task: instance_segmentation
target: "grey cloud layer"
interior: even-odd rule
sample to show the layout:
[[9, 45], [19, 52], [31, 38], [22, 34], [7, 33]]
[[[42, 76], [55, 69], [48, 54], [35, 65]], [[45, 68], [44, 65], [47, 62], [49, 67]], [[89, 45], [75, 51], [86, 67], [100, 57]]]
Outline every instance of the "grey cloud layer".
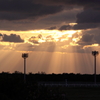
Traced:
[[11, 20], [17, 20], [31, 18], [36, 19], [37, 17], [44, 16], [49, 14], [53, 14], [61, 11], [64, 9], [65, 6], [67, 9], [73, 9], [75, 5], [76, 6], [77, 5], [78, 6], [82, 6], [84, 7], [88, 5], [89, 8], [89, 5], [92, 5], [93, 8], [94, 6], [95, 10], [98, 4], [99, 6], [100, 1], [98, 0], [85, 0], [87, 1], [81, 0], [57, 0], [59, 1], [55, 0], [0, 0], [0, 19]]
[[81, 5], [85, 6], [94, 5], [94, 6], [99, 3], [100, 3], [100, 0], [35, 0], [35, 2], [45, 4], [49, 5], [47, 4], [52, 5], [63, 5], [61, 4], [66, 5]]
[[78, 14], [77, 15], [77, 21], [75, 22], [80, 23], [92, 23], [90, 22], [95, 23], [100, 23], [100, 11], [91, 9], [87, 9], [82, 12]]
[[54, 4], [52, 5], [58, 5], [71, 6], [68, 8], [71, 8], [72, 6], [72, 8], [76, 6], [82, 6], [84, 9], [84, 11], [78, 14], [77, 13], [76, 19], [77, 17], [76, 23], [79, 23], [72, 28], [75, 29], [88, 29], [100, 27], [100, 23], [99, 25], [100, 21], [100, 0], [58, 0], [60, 1], [52, 0], [42, 0], [42, 2], [39, 0], [36, 2], [41, 3], [45, 3], [47, 6], [48, 4], [50, 5]]
[[49, 14], [53, 14], [59, 12], [63, 9], [62, 6], [48, 6], [41, 4], [36, 4], [32, 1], [34, 0], [0, 0], [0, 19], [7, 20], [14, 20], [29, 19], [27, 18], [32, 19], [36, 19], [41, 16], [44, 16]]
[[76, 18], [77, 17], [76, 23], [79, 23], [72, 28], [76, 29], [87, 29], [100, 27], [100, 11], [99, 10], [89, 9], [85, 9], [84, 11], [78, 14], [77, 14]]
[[[42, 29], [46, 29], [49, 27], [50, 27], [49, 29], [54, 29], [57, 27], [61, 27], [61, 30], [67, 28], [63, 28], [64, 26], [64, 22], [66, 26], [70, 21], [71, 23], [75, 22], [79, 23], [72, 28], [75, 29], [85, 29], [96, 28], [100, 27], [100, 0], [0, 0], [0, 29], [3, 30], [25, 30]], [[77, 12], [80, 10], [82, 12]], [[81, 10], [83, 7], [83, 11]], [[78, 9], [78, 11], [76, 10], [74, 9]], [[63, 24], [63, 27], [62, 26]]]

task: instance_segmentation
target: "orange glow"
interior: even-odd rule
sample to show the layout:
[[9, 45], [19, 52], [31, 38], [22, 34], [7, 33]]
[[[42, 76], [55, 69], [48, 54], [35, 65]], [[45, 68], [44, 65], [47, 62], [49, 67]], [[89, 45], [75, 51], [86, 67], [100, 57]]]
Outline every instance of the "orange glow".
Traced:
[[[70, 44], [77, 45], [75, 44], [79, 39], [79, 37], [71, 39], [73, 40], [71, 41], [70, 38], [72, 38], [73, 34], [75, 34], [77, 31], [77, 33], [81, 33], [81, 30], [65, 30], [61, 31], [57, 30], [36, 30], [22, 31], [12, 31], [14, 30], [10, 31], [5, 31], [1, 30], [0, 32], [3, 34], [8, 34], [6, 35], [15, 34], [20, 35], [23, 40], [24, 38], [24, 43], [29, 43], [33, 45], [34, 45], [34, 42], [40, 43], [47, 42], [59, 42], [60, 41], [61, 42], [68, 41], [72, 43], [69, 43], [70, 46]], [[12, 43], [6, 42], [1, 42], [2, 45], [8, 45]], [[38, 36], [40, 33], [42, 36], [43, 37], [39, 39]], [[76, 23], [71, 23], [69, 24], [73, 25]], [[35, 36], [37, 38], [31, 38]], [[49, 37], [50, 36], [52, 37]]]
[[93, 47], [91, 48], [95, 47], [94, 48], [99, 46], [99, 44], [93, 44], [91, 45], [87, 45], [82, 48], [84, 49], [89, 47]]
[[99, 46], [99, 44], [93, 44], [90, 46]]
[[69, 23], [69, 25], [73, 26], [77, 24], [78, 23]]
[[[89, 73], [93, 74], [93, 61], [91, 53], [91, 51], [96, 49], [97, 50], [99, 51], [100, 49], [99, 44], [94, 44], [85, 46], [82, 48], [81, 46], [82, 51], [84, 48], [84, 51], [88, 49], [89, 46], [89, 53], [77, 53], [77, 48], [75, 48], [76, 45], [76, 47], [80, 46], [76, 43], [80, 40], [81, 36], [81, 35], [72, 37], [76, 32], [79, 33], [81, 33], [81, 31], [73, 30], [60, 31], [56, 30], [31, 30], [29, 31], [1, 31], [2, 34], [8, 34], [13, 33], [19, 35], [25, 40], [24, 43], [19, 43], [21, 46], [22, 50], [18, 49], [15, 48], [19, 44], [15, 43], [5, 42], [0, 42], [0, 44], [2, 48], [0, 54], [0, 61], [2, 66], [0, 68], [0, 72], [5, 71], [14, 72], [15, 70], [23, 72], [23, 59], [21, 56], [22, 53], [29, 53], [29, 57], [27, 59], [27, 73], [30, 72], [36, 73], [42, 71], [48, 73]], [[27, 44], [31, 44], [31, 48], [33, 50], [28, 51], [30, 46], [27, 46], [27, 48], [25, 52], [23, 48], [27, 45], [22, 46], [26, 43]], [[38, 38], [39, 33], [40, 34], [42, 35], [42, 38]], [[97, 60], [98, 67], [100, 65], [99, 62], [99, 60]], [[99, 73], [100, 69], [100, 68], [98, 68], [97, 73]], [[37, 42], [35, 45], [34, 41]], [[99, 56], [98, 59], [100, 58]], [[35, 35], [35, 39], [34, 37]], [[36, 46], [36, 50], [35, 48]]]

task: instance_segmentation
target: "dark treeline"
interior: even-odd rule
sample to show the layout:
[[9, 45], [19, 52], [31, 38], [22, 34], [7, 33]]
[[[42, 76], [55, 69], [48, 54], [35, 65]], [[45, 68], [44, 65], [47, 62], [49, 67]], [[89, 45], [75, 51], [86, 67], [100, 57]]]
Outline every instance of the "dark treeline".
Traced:
[[[28, 83], [34, 82], [47, 81], [55, 81], [56, 82], [68, 80], [66, 81], [70, 82], [94, 82], [94, 75], [92, 74], [83, 74], [77, 73], [79, 74], [69, 73], [55, 74], [54, 73], [50, 74], [46, 74], [45, 72], [39, 72], [34, 74], [32, 73], [26, 74], [26, 78]], [[1, 83], [8, 80], [9, 81], [15, 81], [13, 82], [23, 81], [24, 75], [23, 73], [16, 71], [14, 73], [4, 72], [0, 73], [0, 83]], [[98, 74], [97, 76], [96, 74], [97, 82], [100, 82], [100, 74]]]

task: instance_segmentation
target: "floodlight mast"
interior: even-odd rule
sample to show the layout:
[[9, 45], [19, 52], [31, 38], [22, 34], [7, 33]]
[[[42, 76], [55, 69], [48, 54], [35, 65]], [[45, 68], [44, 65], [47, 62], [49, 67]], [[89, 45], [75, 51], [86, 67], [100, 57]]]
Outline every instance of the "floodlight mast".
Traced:
[[22, 56], [23, 59], [24, 57], [24, 83], [26, 83], [26, 58], [28, 58], [28, 53], [23, 53]]
[[96, 56], [100, 53], [97, 51], [92, 51], [92, 55], [94, 56], [94, 83], [96, 86]]

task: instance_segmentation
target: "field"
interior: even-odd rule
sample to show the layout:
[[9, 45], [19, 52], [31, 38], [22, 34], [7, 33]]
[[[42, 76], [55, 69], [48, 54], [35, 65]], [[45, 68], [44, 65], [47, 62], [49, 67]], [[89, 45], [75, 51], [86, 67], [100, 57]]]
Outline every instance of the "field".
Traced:
[[72, 87], [68, 88], [64, 88], [63, 90], [65, 90], [65, 93], [68, 100], [100, 100], [100, 87], [75, 87], [71, 88]]
[[[49, 100], [100, 100], [100, 87], [64, 87], [56, 86], [58, 87], [54, 86], [52, 87], [48, 86], [50, 87], [41, 87], [43, 88], [39, 87], [42, 88], [38, 90], [43, 92], [38, 93], [41, 94], [43, 96], [44, 94], [46, 98], [48, 98], [48, 99]], [[48, 97], [50, 97], [49, 99]]]

